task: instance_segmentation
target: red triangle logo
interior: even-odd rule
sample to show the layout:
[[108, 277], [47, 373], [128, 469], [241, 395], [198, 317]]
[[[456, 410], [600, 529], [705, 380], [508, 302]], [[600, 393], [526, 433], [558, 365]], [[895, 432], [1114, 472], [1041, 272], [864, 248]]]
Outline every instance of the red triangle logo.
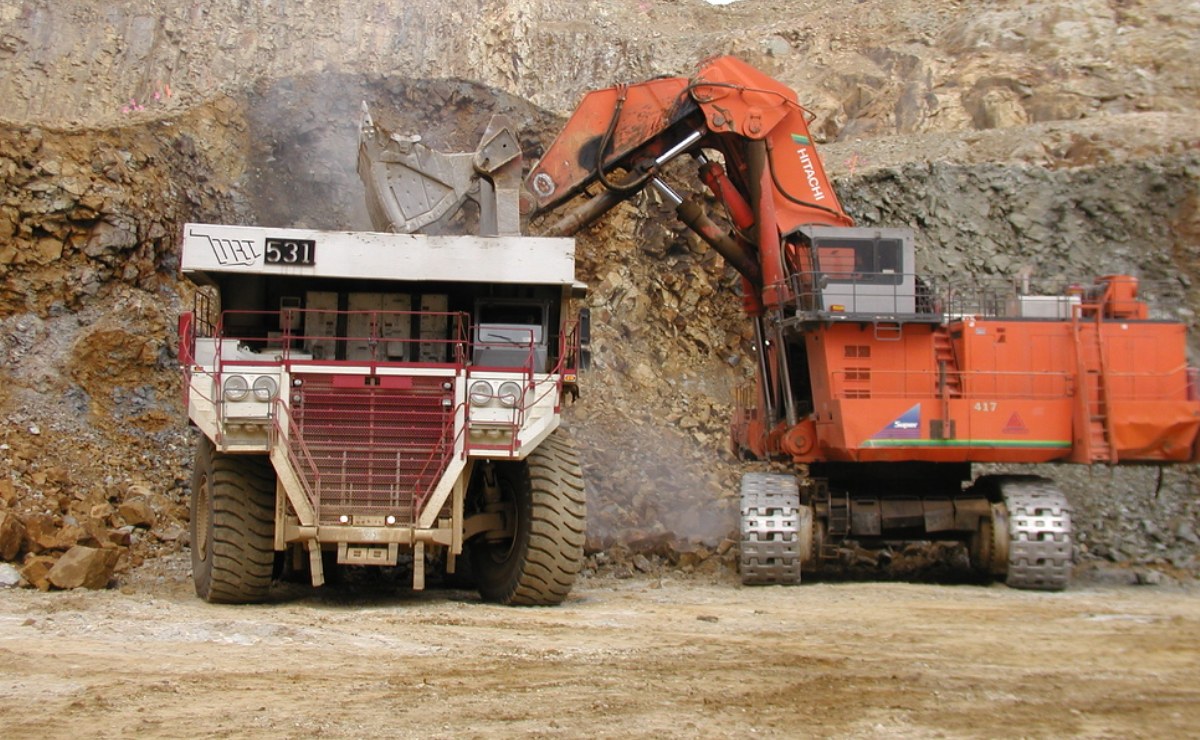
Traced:
[[1027, 434], [1029, 431], [1018, 413], [1014, 411], [1002, 431], [1008, 434]]

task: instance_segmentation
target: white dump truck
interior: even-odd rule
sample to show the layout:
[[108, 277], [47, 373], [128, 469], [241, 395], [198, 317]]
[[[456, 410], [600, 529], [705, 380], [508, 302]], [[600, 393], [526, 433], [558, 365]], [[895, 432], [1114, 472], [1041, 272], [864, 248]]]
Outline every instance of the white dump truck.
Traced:
[[[413, 589], [424, 588], [427, 562], [454, 573], [468, 554], [471, 574], [484, 599], [512, 605], [556, 605], [567, 595], [583, 561], [585, 492], [574, 445], [559, 427], [564, 399], [578, 393], [577, 372], [586, 364], [587, 320], [572, 313], [571, 303], [584, 289], [575, 279], [574, 240], [520, 236], [513, 183], [520, 180], [520, 154], [506, 121], [494, 119], [478, 151], [464, 155], [438, 154], [410, 138], [388, 135], [364, 114], [359, 161], [376, 232], [345, 232], [191, 223], [183, 228], [181, 272], [197, 286], [195, 307], [180, 319], [180, 353], [189, 420], [200, 432], [192, 485], [192, 559], [196, 594], [210, 602], [260, 602], [281, 572], [309, 572], [313, 586], [323, 585], [328, 567], [411, 565]], [[437, 236], [403, 233], [442, 221], [467, 200], [479, 202], [480, 235]]]

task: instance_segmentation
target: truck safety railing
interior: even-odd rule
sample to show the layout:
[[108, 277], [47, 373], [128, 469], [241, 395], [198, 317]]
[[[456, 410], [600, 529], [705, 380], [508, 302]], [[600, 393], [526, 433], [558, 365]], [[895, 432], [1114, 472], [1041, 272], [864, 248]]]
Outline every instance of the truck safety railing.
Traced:
[[[476, 448], [497, 449], [504, 450], [510, 455], [520, 448], [522, 441], [519, 436], [532, 410], [553, 394], [555, 400], [554, 411], [559, 412], [565, 384], [575, 384], [583, 350], [583, 335], [582, 322], [578, 319], [563, 322], [558, 334], [557, 353], [552, 366], [545, 368], [545, 376], [554, 382], [538, 382], [536, 369], [537, 357], [532, 331], [528, 332], [528, 341], [522, 343], [526, 360], [517, 367], [467, 367], [467, 388], [471, 387], [472, 376], [477, 373], [493, 373], [497, 371], [520, 371], [522, 392], [520, 403], [513, 407], [511, 422], [492, 422], [505, 441], [499, 445], [491, 444], [467, 444]], [[512, 348], [512, 343], [506, 342], [504, 346]], [[471, 419], [468, 405], [468, 427]]]
[[[514, 336], [502, 337], [500, 341], [492, 340], [490, 335], [472, 331], [472, 337], [478, 337], [472, 348], [472, 355], [476, 356], [481, 351], [498, 350], [510, 357], [520, 358], [514, 361], [510, 359], [502, 364], [488, 364], [468, 367], [466, 371], [466, 381], [468, 393], [468, 428], [475, 422], [488, 425], [489, 431], [499, 434], [491, 443], [469, 443], [470, 447], [503, 450], [512, 455], [520, 446], [519, 433], [524, 426], [527, 413], [532, 405], [528, 397], [531, 389], [535, 388], [535, 367], [538, 363], [538, 346], [533, 328], [523, 329], [508, 326], [505, 331]], [[508, 419], [484, 419], [487, 413], [472, 400], [472, 388], [479, 375], [491, 376], [498, 373], [520, 373], [521, 394], [512, 407], [507, 407], [510, 415]], [[494, 416], [497, 410], [493, 407], [488, 409]]]
[[[282, 451], [318, 521], [322, 521], [323, 492], [325, 488], [322, 473], [299, 427], [287, 406], [277, 399], [277, 410], [271, 430], [271, 446]], [[411, 499], [411, 509], [407, 514], [409, 524], [416, 521], [440, 480], [446, 464], [459, 446], [465, 427], [454, 430], [456, 420], [463, 407], [462, 403], [454, 408], [443, 428], [437, 443], [430, 451], [418, 473], [410, 491]]]
[[582, 316], [572, 321], [565, 321], [559, 333], [558, 362], [554, 372], [571, 382], [577, 379], [577, 375], [580, 369], [585, 369], [588, 363], [585, 353], [589, 351], [587, 334], [590, 317]]
[[[233, 362], [343, 362], [359, 364], [465, 364], [468, 348], [467, 333], [470, 317], [461, 312], [393, 311], [328, 311], [312, 309], [285, 309], [281, 311], [224, 311], [210, 334], [215, 341], [214, 359], [217, 365]], [[437, 336], [420, 330], [421, 320], [444, 321], [444, 327]], [[190, 356], [196, 360], [196, 340], [202, 337], [193, 329], [190, 339]], [[309, 333], [296, 327], [305, 325], [310, 320], [326, 329]], [[414, 325], [418, 336], [412, 335]]]
[[[185, 409], [193, 399], [205, 402], [213, 408], [217, 419], [223, 423], [217, 430], [215, 442], [222, 444], [226, 441], [225, 424], [230, 418], [227, 412], [228, 407], [223, 391], [220, 365], [200, 365], [196, 356], [196, 339], [208, 338], [213, 329], [213, 325], [197, 321], [193, 313], [183, 313], [179, 320], [179, 356], [184, 376], [181, 390]], [[268, 407], [267, 413], [264, 417], [251, 419], [238, 419], [242, 421], [254, 421], [266, 424], [276, 417], [273, 407]], [[209, 380], [208, 385], [214, 390], [210, 393], [205, 390], [205, 384], [193, 382], [197, 375]]]
[[[574, 376], [582, 362], [581, 321], [565, 321], [558, 335], [557, 351], [553, 367], [537, 368], [537, 346], [530, 331], [524, 341], [471, 341], [473, 327], [469, 316], [462, 312], [396, 311], [333, 311], [292, 308], [276, 311], [225, 311], [214, 320], [208, 309], [208, 298], [198, 293], [196, 309], [181, 315], [179, 323], [179, 352], [181, 364], [189, 366], [199, 363], [219, 369], [222, 364], [271, 363], [296, 363], [308, 361], [385, 364], [438, 364], [467, 365], [476, 350], [483, 348], [515, 348], [523, 352], [520, 361], [512, 363], [530, 377], [537, 371]], [[421, 319], [444, 319], [448, 322], [446, 330], [436, 337], [418, 330], [415, 337], [410, 333], [387, 333], [386, 327], [419, 325]], [[297, 324], [304, 324], [310, 315], [315, 316], [333, 330], [309, 333], [293, 328]], [[354, 316], [365, 319], [366, 333], [355, 333], [337, 328], [350, 325]], [[197, 353], [200, 339], [214, 339], [214, 345], [210, 352]], [[426, 358], [436, 354], [442, 360], [422, 359], [423, 348]], [[394, 346], [404, 349], [403, 353], [391, 352]]]
[[[460, 312], [374, 311], [325, 311], [287, 308], [281, 311], [226, 311], [213, 319], [206, 302], [180, 319], [180, 358], [184, 367], [186, 385], [191, 386], [193, 372], [202, 372], [212, 378], [215, 398], [207, 398], [221, 412], [222, 373], [254, 366], [283, 365], [295, 371], [311, 365], [386, 366], [448, 366], [462, 369], [468, 389], [474, 373], [517, 372], [524, 393], [507, 428], [504, 447], [512, 454], [520, 445], [519, 432], [525, 425], [532, 409], [554, 394], [554, 411], [559, 410], [565, 384], [575, 384], [585, 348], [580, 320], [565, 321], [549, 343], [535, 343], [532, 329], [516, 342], [470, 342], [475, 330], [466, 314]], [[386, 323], [407, 320], [412, 325], [429, 316], [447, 319], [446, 338], [389, 336], [382, 328]], [[396, 355], [384, 360], [389, 350], [382, 345], [389, 343], [438, 347], [439, 359], [452, 358], [450, 363], [401, 361]], [[514, 350], [517, 358], [501, 367], [472, 365], [469, 360], [479, 348], [498, 347]], [[306, 314], [318, 314], [333, 331], [308, 334], [291, 328], [306, 324]], [[336, 331], [338, 326], [346, 326], [357, 315], [368, 331], [350, 337]], [[310, 349], [316, 342], [324, 342], [330, 356], [320, 360]], [[544, 367], [547, 345], [557, 346], [549, 367]], [[353, 343], [360, 349], [358, 357], [349, 349]], [[207, 347], [199, 347], [199, 340], [210, 340]], [[465, 413], [470, 422], [470, 404]], [[411, 358], [414, 353], [406, 350], [405, 356]]]
[[419, 472], [413, 492], [413, 505], [412, 522], [417, 521], [434, 491], [455, 450], [461, 449], [464, 456], [466, 452], [465, 445], [460, 445], [468, 428], [467, 424], [461, 425], [455, 433], [454, 426], [461, 412], [465, 417], [470, 404], [458, 404], [453, 410], [444, 426], [437, 445], [432, 450], [424, 465]]
[[[857, 320], [943, 323], [966, 318], [999, 318], [1070, 319], [1081, 304], [1092, 304], [1112, 293], [1112, 284], [1014, 278], [944, 280], [914, 273], [850, 271], [811, 271], [793, 273], [778, 287], [786, 298], [786, 305], [799, 321]], [[1134, 291], [1138, 297], [1123, 300], [1146, 302], [1150, 319], [1178, 319], [1173, 308], [1185, 304], [1182, 285], [1175, 281], [1140, 281], [1135, 281]]]
[[[319, 512], [322, 487], [322, 479], [320, 471], [287, 405], [280, 398], [276, 398], [273, 404], [274, 408], [273, 420], [269, 439], [272, 449], [281, 442], [280, 448], [283, 452], [288, 463], [295, 475], [308, 502], [315, 512]], [[282, 423], [286, 419], [286, 430]]]
[[1197, 370], [1193, 368], [1180, 367], [1173, 370], [1164, 372], [1115, 372], [1110, 370], [1105, 373], [1106, 392], [1110, 401], [1198, 401], [1196, 394]]

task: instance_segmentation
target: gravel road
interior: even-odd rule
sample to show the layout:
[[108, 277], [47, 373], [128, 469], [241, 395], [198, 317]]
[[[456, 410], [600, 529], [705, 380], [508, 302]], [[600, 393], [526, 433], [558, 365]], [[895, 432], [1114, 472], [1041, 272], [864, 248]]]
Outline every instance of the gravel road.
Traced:
[[191, 594], [186, 562], [178, 557], [152, 561], [118, 591], [43, 593], [11, 589], [0, 594], [0, 723], [5, 737], [361, 737], [385, 734], [402, 737], [816, 736], [821, 737], [1170, 737], [1191, 735], [1200, 721], [1200, 589], [1176, 586], [1140, 587], [1085, 584], [1060, 594], [1021, 592], [999, 586], [942, 586], [902, 583], [826, 583], [750, 589], [722, 580], [587, 578], [559, 608], [517, 609], [486, 605], [466, 591], [406, 592], [383, 581], [320, 594], [287, 586], [275, 603], [245, 608], [201, 603]]

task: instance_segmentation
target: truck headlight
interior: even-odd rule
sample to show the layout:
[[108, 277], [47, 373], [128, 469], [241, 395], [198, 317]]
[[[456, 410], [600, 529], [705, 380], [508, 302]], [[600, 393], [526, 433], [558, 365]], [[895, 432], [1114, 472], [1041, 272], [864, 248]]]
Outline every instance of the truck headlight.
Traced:
[[253, 392], [256, 400], [262, 402], [268, 402], [274, 399], [278, 392], [278, 384], [275, 379], [269, 376], [260, 376], [253, 382]]
[[488, 403], [493, 397], [493, 389], [490, 383], [482, 380], [478, 380], [471, 384], [469, 388], [469, 397], [471, 405], [483, 405]]
[[517, 382], [507, 381], [500, 385], [497, 393], [497, 397], [502, 405], [509, 408], [515, 407], [523, 398], [522, 388]]
[[237, 402], [245, 400], [249, 393], [250, 386], [245, 377], [238, 375], [231, 375], [226, 378], [223, 384], [224, 397], [228, 400]]

